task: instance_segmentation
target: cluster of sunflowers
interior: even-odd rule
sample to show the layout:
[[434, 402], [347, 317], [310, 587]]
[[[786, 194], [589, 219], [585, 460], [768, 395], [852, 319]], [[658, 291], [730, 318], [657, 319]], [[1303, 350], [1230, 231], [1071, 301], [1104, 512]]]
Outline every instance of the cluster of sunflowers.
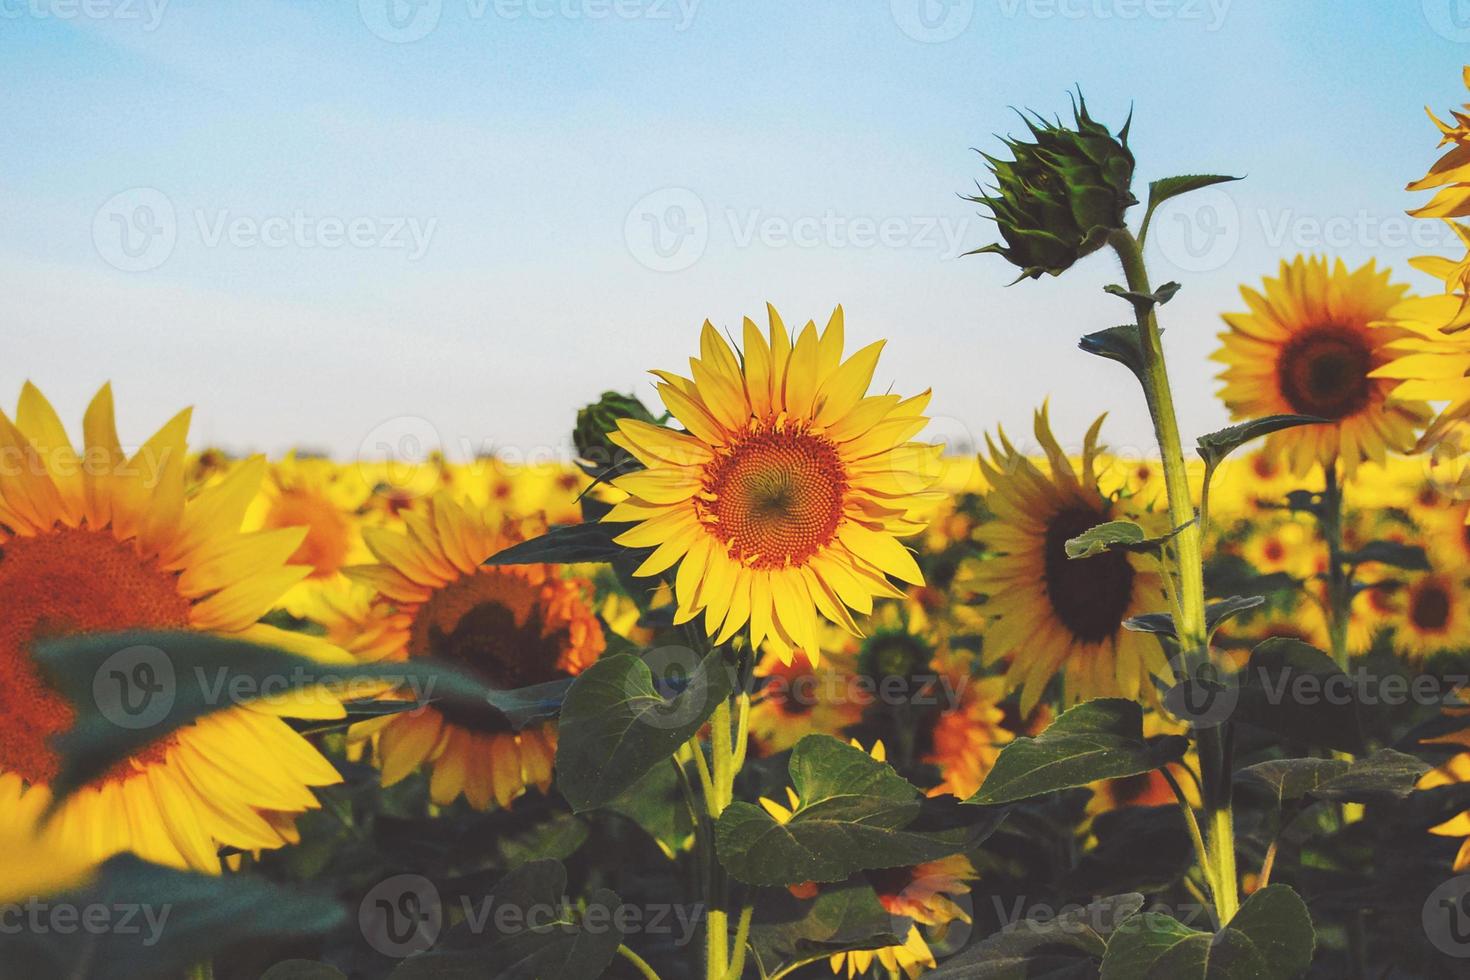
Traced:
[[[129, 901], [183, 908], [182, 922], [141, 946], [120, 928], [82, 945], [41, 927], [2, 931], [0, 959], [35, 975], [684, 977], [881, 976], [1220, 976], [1373, 975], [1384, 964], [1447, 977], [1470, 943], [1455, 919], [1470, 854], [1470, 742], [1457, 694], [1470, 658], [1470, 488], [1458, 439], [1470, 419], [1470, 258], [1416, 260], [1444, 289], [1417, 297], [1376, 266], [1297, 256], [1223, 317], [1220, 398], [1240, 425], [1199, 439], [1199, 460], [1184, 460], [1158, 341], [1157, 312], [1178, 285], [1149, 289], [1140, 244], [1126, 228], [1134, 157], [1080, 105], [1071, 128], [1037, 119], [1009, 162], [990, 158], [1002, 255], [1034, 279], [1109, 245], [1121, 257], [1137, 324], [1084, 337], [1083, 348], [1126, 364], [1145, 387], [1163, 458], [1110, 456], [1098, 421], [1074, 443], [1054, 433], [1043, 405], [1027, 439], [995, 431], [978, 461], [921, 441], [929, 395], [872, 394], [882, 343], [847, 353], [843, 311], [791, 330], [774, 309], [731, 341], [706, 322], [688, 376], [656, 371], [664, 414], [611, 392], [575, 419], [576, 460], [562, 464], [242, 458], [187, 447], [188, 411], [124, 453], [106, 386], [86, 410], [78, 449], [44, 395], [27, 383], [12, 421], [0, 414], [0, 899], [8, 908]], [[1449, 222], [1470, 245], [1470, 116], [1456, 113], [1446, 156], [1412, 189], [1437, 191], [1417, 216]], [[248, 680], [289, 666], [304, 679], [267, 692], [196, 704], [182, 691], [201, 662]], [[477, 918], [476, 898], [555, 907], [542, 925]], [[103, 693], [195, 705], [138, 722]], [[694, 908], [696, 931], [672, 935], [647, 923], [653, 907]], [[1230, 178], [1155, 181], [1148, 212], [1169, 196]], [[599, 924], [597, 913], [641, 908], [645, 927]]]

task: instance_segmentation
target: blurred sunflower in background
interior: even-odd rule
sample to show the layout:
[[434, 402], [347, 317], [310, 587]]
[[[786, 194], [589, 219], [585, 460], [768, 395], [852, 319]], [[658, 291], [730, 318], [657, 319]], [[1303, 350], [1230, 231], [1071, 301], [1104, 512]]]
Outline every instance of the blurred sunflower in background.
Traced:
[[1428, 407], [1381, 374], [1396, 356], [1390, 345], [1407, 334], [1385, 320], [1389, 311], [1401, 300], [1407, 287], [1391, 284], [1389, 271], [1379, 271], [1372, 261], [1350, 273], [1340, 260], [1301, 256], [1282, 264], [1277, 278], [1265, 278], [1262, 291], [1240, 288], [1249, 312], [1224, 314], [1229, 330], [1221, 333], [1222, 347], [1211, 357], [1227, 366], [1218, 377], [1224, 382], [1220, 395], [1235, 421], [1277, 414], [1301, 414], [1329, 419], [1333, 424], [1302, 426], [1273, 433], [1266, 438], [1266, 451], [1284, 456], [1297, 476], [1306, 474], [1314, 464], [1329, 466], [1340, 459], [1349, 477], [1362, 461], [1383, 462], [1388, 450], [1407, 452], [1414, 446], [1417, 432], [1429, 419]]
[[629, 496], [606, 515], [608, 521], [638, 523], [616, 539], [627, 547], [655, 549], [634, 574], [651, 577], [679, 565], [675, 578], [676, 625], [703, 613], [705, 631], [721, 644], [748, 625], [753, 648], [768, 641], [782, 658], [799, 648], [814, 656], [820, 647], [817, 613], [856, 636], [861, 633], [849, 610], [870, 614], [874, 596], [903, 597], [887, 577], [922, 585], [922, 576], [913, 556], [898, 539], [924, 530], [912, 511], [931, 502], [928, 490], [939, 476], [941, 447], [912, 441], [927, 423], [928, 392], [908, 399], [893, 394], [867, 395], [883, 344], [874, 342], [843, 361], [844, 329], [840, 306], [821, 332], [809, 321], [793, 341], [773, 307], [766, 336], [747, 318], [739, 356], [707, 321], [703, 328], [699, 357], [690, 359], [692, 380], [657, 370], [659, 395], [685, 432], [624, 418], [609, 438], [647, 468], [612, 481]]
[[1390, 594], [1395, 613], [1388, 620], [1395, 630], [1395, 647], [1408, 661], [1421, 663], [1428, 657], [1440, 651], [1463, 647], [1470, 632], [1470, 597], [1463, 582], [1440, 572], [1431, 571], [1412, 575], [1402, 587]]
[[970, 564], [965, 583], [986, 597], [980, 609], [988, 619], [983, 654], [986, 665], [1007, 659], [1006, 688], [1021, 690], [1020, 713], [1030, 715], [1054, 675], [1062, 675], [1064, 703], [1109, 696], [1148, 700], [1155, 696], [1150, 674], [1164, 674], [1168, 665], [1156, 638], [1123, 628], [1125, 619], [1164, 608], [1163, 582], [1153, 558], [1120, 550], [1082, 559], [1068, 558], [1064, 543], [1098, 524], [1125, 518], [1155, 523], [1149, 516], [1126, 508], [1123, 501], [1100, 492], [1097, 469], [1101, 417], [1087, 431], [1079, 468], [1075, 470], [1050, 429], [1045, 406], [1035, 414], [1034, 432], [1048, 460], [1045, 472], [999, 433], [1000, 447], [987, 438], [991, 458], [980, 461], [991, 489], [985, 500], [994, 517], [979, 533], [994, 554]]
[[853, 683], [851, 655], [845, 652], [833, 653], [831, 647], [819, 661], [804, 656], [784, 661], [773, 652], [765, 654], [754, 669], [756, 687], [749, 722], [749, 734], [759, 756], [768, 756], [790, 749], [806, 735], [816, 733], [839, 734], [862, 718], [863, 704]]
[[883, 908], [892, 916], [910, 919], [912, 923], [902, 945], [835, 953], [828, 960], [833, 974], [850, 978], [866, 974], [876, 963], [892, 977], [901, 972], [911, 980], [937, 965], [936, 957], [919, 926], [929, 927], [935, 937], [942, 937], [954, 922], [971, 923], [973, 917], [956, 899], [968, 899], [970, 883], [979, 877], [971, 862], [963, 854], [914, 866], [864, 872], [863, 876], [874, 889]]
[[[28, 383], [22, 389], [15, 424], [0, 413], [0, 453], [17, 463], [0, 474], [0, 602], [6, 611], [0, 639], [0, 820], [12, 824], [44, 810], [61, 763], [50, 740], [73, 725], [74, 708], [44, 682], [30, 651], [37, 641], [68, 635], [141, 629], [204, 631], [258, 642], [337, 662], [345, 656], [319, 640], [257, 624], [279, 596], [310, 573], [310, 567], [288, 564], [306, 534], [302, 527], [240, 533], [241, 521], [266, 472], [263, 457], [245, 461], [190, 498], [185, 491], [189, 410], [179, 413], [130, 457], [124, 455], [116, 431], [110, 386], [101, 388], [84, 414], [85, 449], [76, 452], [55, 412], [39, 390]], [[247, 850], [273, 849], [297, 841], [296, 816], [320, 806], [311, 789], [340, 782], [338, 771], [282, 718], [343, 718], [343, 706], [319, 690], [225, 708], [167, 735], [68, 798], [44, 831], [43, 842], [88, 861], [129, 850], [154, 863], [218, 873], [222, 845]]]
[[[367, 662], [433, 657], [463, 669], [496, 690], [512, 690], [573, 677], [595, 661], [605, 648], [606, 636], [594, 609], [591, 584], [548, 565], [483, 566], [487, 558], [543, 529], [531, 521], [507, 519], [497, 511], [460, 503], [446, 490], [400, 514], [407, 529], [366, 528], [362, 535], [377, 564], [347, 567], [346, 574], [376, 593], [360, 618], [332, 624], [330, 635], [348, 637], [349, 650]], [[475, 809], [509, 805], [531, 785], [544, 790], [550, 786], [555, 746], [555, 724], [542, 722], [515, 732], [497, 711], [455, 705], [426, 707], [353, 726], [354, 741], [374, 737], [383, 785], [392, 786], [426, 764], [433, 768], [428, 790], [433, 803], [447, 806], [462, 794]]]

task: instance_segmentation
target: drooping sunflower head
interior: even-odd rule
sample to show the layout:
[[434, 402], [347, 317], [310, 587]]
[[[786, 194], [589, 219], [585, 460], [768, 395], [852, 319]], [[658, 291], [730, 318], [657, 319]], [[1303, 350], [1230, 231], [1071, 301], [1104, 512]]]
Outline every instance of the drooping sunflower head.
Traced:
[[1045, 406], [1035, 416], [1035, 435], [1047, 459], [1045, 472], [1000, 433], [998, 446], [987, 438], [991, 458], [981, 462], [992, 489], [986, 501], [995, 519], [978, 533], [995, 555], [969, 566], [968, 585], [987, 597], [982, 609], [988, 620], [983, 655], [987, 664], [1006, 659], [1008, 688], [1022, 690], [1021, 711], [1028, 716], [1053, 676], [1063, 674], [1063, 695], [1066, 702], [1102, 696], [1147, 697], [1154, 691], [1148, 675], [1163, 672], [1167, 664], [1156, 641], [1122, 627], [1125, 619], [1162, 608], [1162, 583], [1151, 557], [1112, 550], [1089, 558], [1073, 559], [1066, 555], [1065, 542], [1099, 524], [1127, 518], [1154, 524], [1152, 517], [1125, 509], [1127, 502], [1100, 492], [1097, 472], [1099, 417], [1086, 435], [1079, 469], [1075, 469], [1051, 432]]
[[1235, 420], [1278, 414], [1320, 416], [1331, 423], [1287, 429], [1267, 436], [1266, 451], [1285, 456], [1298, 476], [1306, 473], [1315, 464], [1330, 465], [1339, 459], [1350, 475], [1361, 461], [1383, 462], [1388, 450], [1410, 452], [1418, 430], [1428, 419], [1427, 405], [1394, 392], [1395, 383], [1379, 374], [1397, 356], [1389, 345], [1405, 333], [1384, 320], [1407, 288], [1390, 282], [1388, 270], [1379, 271], [1372, 261], [1350, 272], [1340, 260], [1330, 265], [1324, 257], [1300, 257], [1282, 264], [1277, 278], [1265, 278], [1262, 293], [1245, 286], [1240, 290], [1250, 310], [1223, 316], [1230, 329], [1220, 334], [1223, 346], [1212, 357], [1226, 365], [1218, 377], [1224, 382], [1220, 395]]
[[[365, 544], [379, 562], [345, 569], [348, 577], [374, 590], [376, 596], [340, 631], [357, 638], [351, 651], [368, 661], [432, 657], [456, 666], [498, 690], [513, 690], [563, 679], [581, 672], [601, 654], [607, 638], [593, 608], [590, 584], [545, 565], [483, 566], [484, 560], [526, 536], [523, 522], [505, 519], [498, 511], [462, 504], [445, 490], [400, 514], [407, 529], [366, 528]], [[355, 727], [354, 739], [377, 735], [377, 755], [385, 785], [398, 782], [425, 763], [433, 767], [429, 791], [434, 802], [445, 806], [463, 793], [475, 808], [509, 804], [530, 785], [550, 786], [555, 727], [545, 723], [516, 731], [494, 709], [442, 704]]]
[[[181, 412], [132, 454], [124, 454], [117, 435], [110, 387], [101, 388], [84, 414], [85, 447], [76, 451], [50, 403], [29, 383], [24, 386], [14, 424], [0, 412], [0, 583], [0, 769], [0, 823], [44, 808], [61, 763], [51, 739], [74, 723], [74, 707], [44, 680], [31, 651], [38, 641], [68, 635], [136, 630], [200, 631], [230, 635], [329, 659], [345, 657], [308, 637], [273, 630], [256, 622], [282, 594], [311, 570], [287, 563], [305, 535], [302, 527], [240, 533], [243, 516], [266, 471], [263, 457], [247, 459], [191, 496], [186, 490], [188, 410]], [[159, 739], [65, 801], [46, 833], [47, 839], [92, 860], [129, 850], [158, 863], [218, 872], [220, 845], [252, 850], [279, 847], [295, 839], [294, 817], [319, 805], [310, 788], [340, 781], [335, 769], [279, 716], [342, 717], [342, 706], [325, 695], [276, 703], [253, 701], [222, 709]]]
[[678, 565], [675, 583], [678, 624], [703, 613], [707, 633], [723, 643], [748, 624], [753, 647], [768, 641], [786, 659], [798, 648], [813, 657], [820, 648], [817, 613], [857, 636], [860, 631], [849, 610], [870, 614], [873, 596], [902, 597], [886, 576], [921, 585], [922, 576], [912, 555], [897, 539], [924, 529], [914, 512], [939, 474], [940, 447], [911, 441], [924, 427], [928, 392], [905, 400], [893, 394], [867, 395], [882, 344], [872, 344], [843, 360], [843, 319], [840, 307], [822, 332], [809, 321], [793, 341], [773, 308], [765, 335], [747, 318], [739, 356], [707, 321], [702, 332], [700, 357], [690, 359], [692, 379], [656, 370], [663, 402], [685, 432], [624, 418], [610, 438], [647, 467], [613, 481], [628, 496], [604, 520], [637, 524], [616, 539], [625, 546], [654, 549], [635, 574], [653, 576]]

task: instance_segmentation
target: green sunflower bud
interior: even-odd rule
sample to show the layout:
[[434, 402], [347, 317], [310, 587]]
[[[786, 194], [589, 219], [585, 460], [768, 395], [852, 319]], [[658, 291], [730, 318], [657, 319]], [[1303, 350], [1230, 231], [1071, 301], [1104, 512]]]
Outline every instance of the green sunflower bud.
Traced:
[[1074, 105], [1075, 124], [1072, 129], [1036, 116], [1024, 119], [1036, 142], [1005, 139], [1015, 159], [1007, 161], [983, 153], [996, 186], [991, 193], [966, 198], [989, 208], [1005, 244], [995, 243], [970, 254], [995, 252], [1023, 270], [1020, 278], [1039, 278], [1043, 272], [1058, 275], [1079, 259], [1102, 246], [1111, 232], [1124, 227], [1124, 211], [1138, 202], [1130, 190], [1135, 161], [1127, 145], [1128, 123], [1116, 136], [1090, 117], [1080, 94]]
[[609, 391], [603, 393], [598, 401], [578, 410], [573, 440], [578, 456], [591, 464], [590, 471], [598, 472], [626, 461], [629, 457], [625, 450], [613, 444], [608, 438], [608, 433], [615, 430], [620, 419], [634, 419], [652, 424], [660, 423], [636, 397]]

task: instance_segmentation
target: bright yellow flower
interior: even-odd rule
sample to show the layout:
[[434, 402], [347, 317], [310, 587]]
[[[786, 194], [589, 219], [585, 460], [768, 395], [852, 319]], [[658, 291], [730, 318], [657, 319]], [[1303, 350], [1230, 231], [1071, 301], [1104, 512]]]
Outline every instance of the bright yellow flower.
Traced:
[[996, 555], [968, 566], [968, 585], [988, 597], [981, 610], [988, 618], [983, 653], [986, 664], [1008, 659], [1007, 689], [1022, 689], [1021, 714], [1029, 716], [1053, 675], [1063, 672], [1065, 703], [1110, 695], [1139, 699], [1153, 696], [1149, 674], [1166, 672], [1167, 664], [1157, 640], [1149, 634], [1127, 630], [1121, 624], [1130, 617], [1166, 609], [1162, 580], [1153, 557], [1114, 550], [1086, 559], [1069, 559], [1064, 542], [1099, 524], [1120, 519], [1154, 521], [1099, 491], [1097, 468], [1100, 417], [1087, 433], [1079, 469], [1075, 471], [1051, 432], [1045, 407], [1035, 415], [1035, 434], [1047, 457], [1049, 472], [1043, 472], [1001, 433], [999, 449], [989, 439], [990, 459], [981, 463], [993, 488], [986, 500], [996, 519], [978, 533]]
[[625, 418], [610, 438], [648, 467], [614, 481], [630, 497], [607, 514], [608, 521], [639, 522], [616, 540], [624, 546], [655, 549], [635, 574], [656, 575], [678, 564], [676, 624], [703, 613], [706, 632], [723, 643], [749, 624], [753, 648], [769, 640], [784, 659], [800, 648], [812, 656], [819, 648], [818, 613], [855, 635], [861, 634], [848, 609], [870, 614], [873, 596], [901, 597], [886, 575], [919, 585], [923, 580], [916, 561], [897, 539], [924, 529], [910, 514], [933, 500], [925, 492], [938, 476], [940, 447], [910, 441], [925, 427], [929, 392], [905, 400], [894, 394], [866, 395], [883, 344], [875, 342], [843, 361], [843, 318], [839, 307], [822, 333], [809, 321], [793, 342], [773, 308], [767, 338], [748, 318], [744, 325], [744, 349], [739, 357], [707, 321], [703, 328], [700, 357], [691, 359], [693, 380], [657, 370], [661, 398], [685, 433]]
[[[0, 454], [9, 462], [0, 476], [0, 676], [0, 777], [6, 787], [0, 811], [44, 807], [60, 764], [49, 740], [73, 724], [73, 707], [43, 682], [29, 651], [38, 637], [138, 629], [196, 630], [248, 639], [323, 657], [333, 656], [325, 644], [256, 624], [282, 593], [311, 572], [309, 568], [286, 563], [304, 538], [300, 527], [240, 534], [241, 520], [265, 473], [264, 458], [252, 458], [191, 498], [185, 495], [187, 409], [173, 418], [131, 457], [124, 457], [115, 429], [110, 388], [104, 386], [91, 403], [84, 418], [86, 449], [78, 454], [51, 406], [29, 382], [22, 389], [15, 425], [0, 413]], [[46, 843], [91, 861], [129, 850], [154, 863], [218, 872], [220, 846], [259, 851], [296, 841], [295, 816], [319, 805], [310, 788], [340, 782], [338, 772], [281, 717], [342, 718], [342, 705], [323, 695], [312, 694], [228, 707], [167, 735], [64, 802], [45, 834]]]
[[1285, 456], [1298, 476], [1307, 473], [1316, 462], [1326, 466], [1340, 459], [1348, 475], [1363, 461], [1383, 462], [1387, 450], [1411, 451], [1417, 431], [1428, 419], [1428, 408], [1377, 374], [1396, 357], [1388, 345], [1406, 335], [1402, 329], [1382, 321], [1407, 288], [1389, 283], [1389, 271], [1379, 272], [1372, 261], [1350, 273], [1339, 259], [1330, 267], [1325, 257], [1300, 257], [1281, 264], [1279, 278], [1265, 278], [1263, 292], [1240, 288], [1250, 312], [1224, 315], [1230, 330], [1219, 335], [1224, 345], [1212, 357], [1225, 364], [1220, 395], [1236, 421], [1276, 414], [1304, 414], [1330, 419], [1333, 423], [1297, 427], [1273, 433], [1266, 439], [1266, 451]]
[[[374, 527], [363, 530], [366, 544], [379, 563], [346, 568], [347, 576], [376, 590], [376, 598], [361, 616], [330, 625], [330, 634], [368, 662], [432, 656], [463, 669], [499, 690], [517, 689], [573, 676], [594, 662], [605, 647], [605, 636], [591, 604], [591, 586], [548, 565], [483, 566], [484, 560], [527, 536], [520, 522], [506, 520], [495, 511], [462, 506], [443, 490], [425, 502], [401, 512], [406, 532]], [[486, 810], [493, 801], [505, 808], [531, 784], [545, 790], [551, 782], [556, 726], [544, 722], [513, 732], [497, 713], [458, 706], [427, 707], [354, 727], [354, 739], [377, 735], [377, 756], [384, 785], [396, 784], [424, 764], [431, 765], [430, 796], [435, 803], [448, 806], [462, 793], [473, 807]]]

